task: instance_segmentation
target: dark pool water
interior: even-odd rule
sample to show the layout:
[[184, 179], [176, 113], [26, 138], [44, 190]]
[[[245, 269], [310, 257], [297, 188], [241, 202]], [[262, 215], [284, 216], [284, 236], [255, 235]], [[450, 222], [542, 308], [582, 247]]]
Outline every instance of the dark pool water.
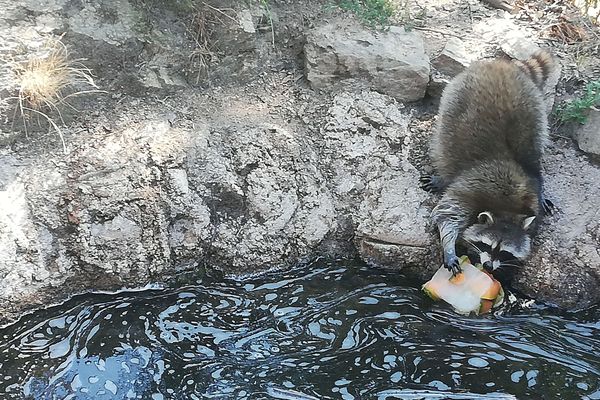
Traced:
[[0, 331], [0, 399], [72, 399], [416, 399], [600, 399], [600, 309], [593, 309], [579, 314], [562, 314], [545, 307], [515, 308], [489, 316], [468, 318], [455, 314], [442, 304], [432, 302], [396, 272], [378, 270], [349, 262], [328, 263], [320, 261], [298, 269], [240, 281], [204, 278], [196, 285], [183, 288], [78, 296], [62, 305], [35, 313]]

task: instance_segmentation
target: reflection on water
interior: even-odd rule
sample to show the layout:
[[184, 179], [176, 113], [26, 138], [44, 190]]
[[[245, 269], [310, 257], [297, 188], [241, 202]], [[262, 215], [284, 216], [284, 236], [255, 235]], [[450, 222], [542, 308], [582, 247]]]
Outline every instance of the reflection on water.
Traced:
[[526, 398], [600, 399], [600, 310], [562, 315], [541, 307], [473, 319], [454, 314], [445, 305], [428, 301], [416, 285], [409, 285], [398, 273], [373, 269], [349, 262], [332, 263], [320, 262], [294, 270], [241, 281], [228, 280], [212, 281], [208, 278], [193, 287], [126, 293], [79, 296], [60, 306], [36, 313], [0, 331], [0, 398], [69, 399], [341, 399], [493, 399]]

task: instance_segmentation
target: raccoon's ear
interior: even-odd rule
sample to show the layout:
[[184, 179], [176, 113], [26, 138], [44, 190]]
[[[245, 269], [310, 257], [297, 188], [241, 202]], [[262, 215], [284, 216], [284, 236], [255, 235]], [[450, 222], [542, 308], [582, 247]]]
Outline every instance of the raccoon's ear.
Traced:
[[492, 215], [489, 211], [480, 212], [477, 218], [479, 223], [482, 224], [490, 224], [494, 223], [494, 220]]
[[534, 220], [535, 220], [536, 216], [534, 215], [535, 216], [530, 216], [523, 219], [522, 226], [524, 230], [526, 230], [530, 227]]

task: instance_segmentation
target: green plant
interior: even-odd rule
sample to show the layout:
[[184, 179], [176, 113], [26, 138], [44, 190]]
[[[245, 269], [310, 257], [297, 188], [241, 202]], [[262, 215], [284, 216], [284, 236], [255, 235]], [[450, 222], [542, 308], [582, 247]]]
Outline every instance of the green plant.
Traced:
[[264, 8], [271, 29], [272, 41], [272, 45], [274, 49], [275, 47], [275, 36], [273, 20], [268, 0], [261, 0], [261, 3]]
[[373, 27], [378, 26], [385, 26], [389, 24], [389, 20], [395, 14], [395, 7], [390, 0], [341, 0], [339, 4], [340, 8], [347, 11], [351, 11], [367, 24]]
[[600, 79], [587, 84], [581, 97], [565, 103], [559, 107], [556, 114], [559, 119], [563, 122], [575, 121], [581, 124], [585, 123], [587, 119], [587, 111], [596, 106], [600, 105]]

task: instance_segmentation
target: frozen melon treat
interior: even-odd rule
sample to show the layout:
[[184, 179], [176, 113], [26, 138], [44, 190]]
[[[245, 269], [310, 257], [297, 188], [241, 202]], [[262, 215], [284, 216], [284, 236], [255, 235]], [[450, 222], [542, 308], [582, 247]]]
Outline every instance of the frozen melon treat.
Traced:
[[501, 284], [490, 275], [479, 268], [471, 264], [467, 256], [462, 256], [460, 265], [462, 272], [455, 276], [442, 265], [430, 280], [423, 285], [423, 290], [434, 300], [443, 300], [452, 305], [457, 312], [467, 314], [473, 312], [480, 314], [490, 311], [492, 307], [501, 303], [503, 299], [504, 295]]

